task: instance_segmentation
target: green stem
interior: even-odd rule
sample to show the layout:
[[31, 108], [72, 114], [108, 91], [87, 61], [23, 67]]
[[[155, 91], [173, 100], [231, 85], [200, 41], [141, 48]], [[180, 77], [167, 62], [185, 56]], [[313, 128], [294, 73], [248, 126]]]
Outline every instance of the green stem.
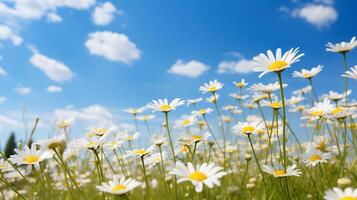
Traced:
[[285, 102], [283, 86], [281, 71], [277, 73], [278, 77], [280, 86], [281, 100], [282, 100], [283, 114], [283, 148], [284, 166], [285, 171], [287, 168], [287, 163], [286, 146], [286, 111]]

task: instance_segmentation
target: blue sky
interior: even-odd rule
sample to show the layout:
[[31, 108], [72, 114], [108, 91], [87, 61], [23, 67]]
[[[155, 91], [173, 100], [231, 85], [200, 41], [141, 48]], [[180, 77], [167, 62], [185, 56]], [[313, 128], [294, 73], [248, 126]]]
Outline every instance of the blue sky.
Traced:
[[[0, 5], [0, 67], [4, 71], [0, 77], [0, 94], [2, 101], [0, 105], [0, 139], [2, 145], [11, 130], [15, 130], [19, 138], [23, 138], [22, 112], [25, 108], [30, 127], [35, 117], [40, 116], [42, 123], [37, 136], [44, 137], [50, 132], [55, 119], [64, 115], [77, 116], [78, 125], [74, 130], [76, 136], [83, 135], [88, 124], [104, 120], [127, 127], [131, 120], [130, 116], [123, 112], [123, 108], [144, 106], [149, 100], [167, 97], [195, 98], [202, 96], [198, 90], [200, 84], [216, 78], [225, 84], [221, 105], [231, 104], [235, 102], [226, 95], [235, 91], [230, 82], [245, 78], [248, 83], [261, 82], [266, 83], [275, 81], [275, 76], [269, 74], [258, 80], [258, 74], [239, 64], [268, 49], [300, 47], [305, 56], [284, 73], [284, 79], [289, 85], [287, 92], [308, 85], [304, 80], [290, 78], [294, 70], [313, 67], [319, 64], [324, 65], [324, 70], [315, 80], [318, 94], [332, 90], [343, 92], [343, 83], [340, 77], [343, 69], [341, 55], [325, 52], [325, 43], [330, 42], [349, 41], [357, 32], [356, 10], [357, 2], [332, 0], [288, 1], [237, 1], [233, 0], [187, 1], [180, 0], [164, 1], [139, 1], [59, 0], [55, 3], [43, 0], [1, 0]], [[225, 73], [218, 73], [219, 65], [225, 61], [230, 61], [234, 70], [225, 70]], [[180, 74], [167, 72], [177, 63], [187, 67]], [[357, 51], [352, 51], [348, 56], [349, 67], [357, 63]], [[181, 108], [177, 115], [189, 112], [189, 108]], [[51, 89], [63, 91], [47, 92], [49, 86], [57, 86]], [[98, 41], [102, 41], [104, 36], [104, 49]]]

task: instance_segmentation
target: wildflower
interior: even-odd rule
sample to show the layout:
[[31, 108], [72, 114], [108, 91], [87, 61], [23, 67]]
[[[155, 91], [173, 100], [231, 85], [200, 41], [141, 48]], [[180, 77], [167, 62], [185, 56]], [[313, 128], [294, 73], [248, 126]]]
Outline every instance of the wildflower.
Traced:
[[160, 146], [164, 144], [165, 142], [166, 144], [166, 137], [162, 135], [161, 135], [157, 134], [159, 135], [154, 135], [152, 138], [152, 143], [157, 146]]
[[179, 127], [187, 127], [193, 125], [197, 120], [195, 115], [190, 115], [192, 116], [183, 116], [181, 120], [179, 120], [175, 121], [175, 123], [174, 127], [178, 128]]
[[144, 115], [142, 116], [137, 116], [137, 119], [143, 121], [148, 121], [155, 118], [155, 115]]
[[257, 56], [254, 57], [252, 62], [255, 67], [253, 70], [259, 72], [263, 72], [258, 76], [261, 77], [267, 73], [272, 72], [281, 72], [287, 68], [289, 68], [293, 63], [298, 62], [300, 57], [301, 57], [305, 54], [302, 54], [304, 53], [298, 54], [299, 50], [299, 48], [295, 48], [295, 49], [292, 48], [286, 52], [282, 55], [281, 49], [279, 47], [276, 51], [275, 57], [271, 50], [267, 50], [267, 56], [262, 53]]
[[213, 188], [216, 184], [216, 186], [220, 186], [220, 184], [219, 179], [225, 175], [226, 175], [226, 172], [222, 171], [223, 167], [216, 167], [215, 164], [211, 163], [210, 164], [204, 163], [201, 165], [197, 165], [196, 168], [189, 162], [186, 167], [182, 162], [177, 162], [175, 167], [170, 173], [170, 174], [179, 176], [178, 177], [178, 183], [180, 183], [186, 181], [190, 181], [195, 187], [196, 192], [202, 192], [203, 186], [203, 184], [207, 185], [209, 188]]
[[240, 82], [236, 82], [234, 81], [233, 83], [236, 87], [241, 88], [242, 88], [248, 84], [248, 83], [245, 82], [245, 79], [241, 79], [241, 81]]
[[132, 157], [143, 157], [147, 155], [153, 151], [154, 150], [154, 146], [150, 146], [149, 148], [145, 149], [137, 149], [130, 151], [128, 151], [128, 155]]
[[322, 102], [315, 103], [315, 106], [309, 109], [308, 112], [310, 116], [315, 117], [323, 117], [330, 113], [332, 111], [333, 107], [332, 103], [331, 105], [329, 99], [325, 98]]
[[82, 148], [86, 148], [92, 150], [96, 150], [102, 147], [104, 143], [104, 138], [103, 138], [96, 136], [90, 136], [92, 137], [87, 137], [77, 140], [76, 144], [74, 145]]
[[204, 99], [202, 98], [198, 98], [196, 99], [190, 99], [186, 100], [186, 104], [189, 105], [194, 105], [202, 101]]
[[134, 140], [138, 139], [140, 134], [137, 132], [132, 133], [134, 134], [129, 134], [128, 131], [124, 131], [120, 133], [120, 137], [125, 140], [129, 142], [133, 141]]
[[60, 153], [61, 155], [64, 152], [65, 148], [66, 140], [65, 142], [65, 137], [64, 135], [60, 135], [58, 136], [57, 136], [47, 140], [43, 140], [39, 141], [40, 146], [45, 149], [50, 150], [56, 151]]
[[176, 98], [169, 103], [167, 99], [166, 98], [164, 99], [152, 100], [152, 102], [148, 103], [147, 108], [149, 108], [153, 110], [153, 112], [160, 111], [166, 113], [176, 109], [176, 107], [180, 106], [184, 104], [184, 101], [179, 98]]
[[304, 97], [300, 96], [292, 96], [289, 100], [288, 98], [288, 103], [291, 105], [295, 105], [299, 103], [304, 100]]
[[[276, 83], [270, 83], [266, 85], [265, 85], [261, 83], [255, 84], [251, 86], [250, 86], [249, 90], [255, 91], [258, 92], [267, 93], [269, 94], [274, 92], [275, 91], [280, 89], [280, 87], [279, 82], [274, 82]], [[283, 87], [287, 87], [288, 86], [287, 84], [283, 84]]]
[[68, 120], [64, 120], [60, 121], [57, 125], [58, 127], [62, 129], [66, 129], [71, 126], [71, 122]]
[[40, 162], [44, 161], [53, 157], [52, 152], [47, 150], [41, 149], [37, 150], [36, 145], [37, 144], [32, 144], [30, 149], [28, 146], [24, 146], [24, 150], [16, 149], [15, 150], [16, 154], [12, 155], [9, 160], [14, 163], [18, 164], [19, 165], [27, 165], [28, 172], [29, 170], [30, 172], [33, 165], [38, 171], [40, 168]]
[[322, 71], [323, 66], [321, 65], [316, 66], [318, 67], [314, 67], [310, 70], [302, 69], [301, 72], [297, 71], [294, 71], [293, 73], [293, 77], [303, 78], [306, 79], [310, 79], [315, 76]]
[[203, 134], [192, 134], [188, 136], [193, 141], [191, 142], [197, 143], [207, 139], [207, 138], [211, 136], [211, 134], [207, 132]]
[[13, 169], [11, 165], [5, 160], [2, 158], [0, 158], [0, 173], [7, 172], [7, 171], [11, 171]]
[[341, 76], [357, 80], [357, 65], [354, 65], [356, 66], [350, 68], [350, 71], [347, 71]]
[[209, 96], [211, 97], [206, 98], [206, 101], [210, 103], [214, 103], [217, 102], [217, 101], [220, 96], [219, 94], [215, 94], [213, 95]]
[[257, 122], [258, 121], [255, 121], [251, 122], [238, 122], [238, 124], [233, 127], [233, 130], [237, 133], [249, 135], [250, 134], [257, 133], [257, 131], [263, 128], [263, 123]]
[[191, 112], [193, 116], [194, 115], [196, 116], [205, 115], [211, 113], [213, 110], [211, 108], [207, 108], [205, 109], [201, 109], [197, 111], [193, 111]]
[[325, 200], [353, 200], [357, 199], [357, 189], [349, 188], [345, 188], [347, 189], [343, 190], [339, 188], [336, 187], [332, 189], [325, 192], [325, 196], [324, 197]]
[[204, 85], [202, 86], [200, 86], [199, 90], [203, 92], [201, 93], [205, 93], [209, 92], [214, 93], [221, 89], [222, 88], [224, 84], [221, 83], [216, 80], [212, 81], [209, 81], [209, 83], [204, 83]]
[[340, 43], [333, 44], [330, 42], [327, 43], [326, 46], [327, 47], [326, 50], [327, 51], [339, 53], [346, 53], [352, 50], [357, 46], [357, 42], [355, 37], [351, 37], [353, 38], [349, 41], [351, 42], [346, 42], [344, 41]]
[[300, 176], [301, 173], [300, 170], [296, 169], [297, 166], [295, 164], [290, 166], [285, 170], [281, 167], [277, 168], [275, 168], [265, 165], [263, 166], [263, 170], [267, 173], [268, 173], [278, 178], [292, 176]]
[[129, 114], [135, 115], [139, 114], [143, 112], [144, 112], [145, 108], [143, 107], [139, 108], [135, 109], [137, 108], [130, 108], [124, 109], [124, 112], [131, 113]]
[[350, 185], [351, 185], [352, 182], [351, 179], [350, 179], [347, 177], [341, 177], [343, 178], [339, 178], [337, 181], [337, 185], [340, 187], [344, 188]]
[[341, 94], [338, 93], [333, 91], [329, 91], [329, 92], [325, 97], [330, 99], [331, 100], [336, 102], [346, 97], [347, 96], [348, 96], [353, 92], [350, 90], [346, 90], [348, 91]]
[[330, 153], [320, 152], [321, 151], [312, 150], [314, 151], [309, 151], [309, 152], [305, 154], [304, 158], [304, 162], [306, 165], [307, 166], [311, 166], [313, 167], [321, 163], [327, 163], [327, 162], [331, 157]]
[[126, 179], [126, 178], [122, 176], [114, 175], [113, 180], [105, 183], [101, 183], [103, 184], [99, 186], [97, 186], [97, 189], [103, 192], [120, 195], [123, 194], [124, 194], [133, 190], [137, 187], [141, 185], [141, 183], [131, 178]]
[[297, 96], [302, 95], [306, 94], [311, 93], [312, 89], [311, 85], [309, 85], [305, 87], [298, 90], [293, 91], [294, 96], [295, 95], [299, 95]]

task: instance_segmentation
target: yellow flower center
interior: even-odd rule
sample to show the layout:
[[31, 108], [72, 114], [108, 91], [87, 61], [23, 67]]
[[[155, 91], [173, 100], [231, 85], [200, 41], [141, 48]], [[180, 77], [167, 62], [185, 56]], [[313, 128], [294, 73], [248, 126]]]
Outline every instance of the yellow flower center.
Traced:
[[133, 136], [127, 136], [127, 140], [129, 141], [134, 139]]
[[143, 155], [147, 154], [147, 151], [143, 149], [139, 149], [141, 150], [134, 150], [134, 153], [139, 155]]
[[311, 161], [317, 161], [322, 159], [320, 155], [315, 154], [315, 155], [310, 156], [309, 159]]
[[197, 135], [193, 135], [192, 137], [191, 135], [192, 140], [197, 141], [201, 141], [202, 140], [202, 136]]
[[304, 78], [311, 78], [311, 74], [304, 72], [306, 73], [303, 73]]
[[241, 87], [239, 88], [244, 87], [244, 83], [240, 82], [238, 83], [236, 83], [236, 87]]
[[277, 109], [278, 109], [282, 106], [280, 102], [272, 102], [271, 105], [272, 108]]
[[186, 146], [181, 146], [181, 150], [180, 148], [181, 152], [188, 152], [189, 150], [190, 149]]
[[25, 161], [27, 163], [31, 163], [29, 164], [36, 163], [39, 159], [39, 157], [34, 155], [28, 155], [30, 156], [26, 156]]
[[331, 114], [336, 114], [341, 112], [344, 110], [342, 108], [338, 107], [334, 108], [331, 112], [333, 113]]
[[167, 105], [165, 104], [160, 106], [160, 110], [164, 112], [170, 111], [172, 108], [170, 105]]
[[254, 127], [250, 126], [245, 126], [244, 128], [243, 126], [242, 132], [246, 134], [252, 133], [255, 129]]
[[186, 119], [185, 118], [182, 122], [183, 125], [185, 126], [190, 125], [191, 121], [192, 120]]
[[213, 92], [217, 91], [217, 87], [216, 86], [212, 86], [208, 88], [208, 90], [209, 92]]
[[284, 61], [275, 61], [275, 62], [271, 64], [268, 68], [268, 70], [273, 72], [280, 71], [284, 70], [288, 65], [288, 63]]
[[87, 144], [87, 148], [91, 148], [95, 146], [96, 144], [93, 142], [88, 142]]
[[326, 152], [326, 147], [325, 140], [323, 140], [317, 145], [316, 145], [315, 149], [316, 147], [316, 149], [324, 152], [325, 150]]
[[204, 109], [202, 109], [197, 112], [201, 115], [202, 115], [206, 113], [206, 110]]
[[197, 171], [193, 172], [192, 174], [190, 174], [188, 178], [192, 180], [199, 181], [201, 182], [207, 179], [208, 178], [204, 173]]
[[113, 192], [115, 192], [119, 191], [127, 189], [125, 188], [127, 187], [121, 184], [117, 184], [119, 185], [115, 185], [112, 189]]
[[277, 170], [273, 173], [277, 176], [281, 176], [286, 174], [285, 170]]
[[357, 197], [347, 196], [343, 196], [345, 197], [341, 197], [340, 200], [357, 200]]
[[324, 111], [320, 110], [318, 110], [310, 112], [310, 115], [317, 117], [320, 117], [324, 115]]

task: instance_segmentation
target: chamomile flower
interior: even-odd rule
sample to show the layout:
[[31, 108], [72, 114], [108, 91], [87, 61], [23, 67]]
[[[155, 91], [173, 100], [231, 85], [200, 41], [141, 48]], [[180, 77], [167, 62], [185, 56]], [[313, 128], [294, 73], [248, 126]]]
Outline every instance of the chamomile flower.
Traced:
[[203, 134], [191, 134], [187, 136], [192, 142], [197, 143], [207, 139], [207, 138], [211, 136], [212, 135], [208, 132], [207, 132]]
[[211, 164], [204, 163], [201, 165], [197, 165], [196, 168], [189, 162], [186, 167], [182, 162], [177, 162], [175, 167], [170, 173], [170, 174], [179, 176], [178, 177], [178, 183], [189, 181], [195, 186], [195, 191], [198, 192], [202, 192], [203, 188], [203, 184], [204, 184], [209, 187], [207, 188], [213, 188], [216, 184], [216, 186], [220, 186], [220, 184], [219, 179], [225, 175], [226, 175], [226, 172], [222, 171], [223, 167], [218, 167], [213, 163], [209, 163]]
[[139, 120], [144, 121], [148, 121], [155, 118], [155, 115], [144, 115], [140, 116], [135, 117]]
[[190, 99], [186, 100], [186, 104], [189, 106], [190, 105], [194, 105], [202, 101], [204, 99], [202, 98], [199, 98], [195, 99]]
[[357, 46], [357, 42], [355, 37], [351, 37], [353, 38], [349, 41], [351, 42], [346, 42], [344, 41], [340, 43], [333, 44], [330, 42], [327, 43], [326, 46], [327, 47], [326, 50], [327, 51], [339, 53], [346, 53], [352, 50]]
[[345, 77], [357, 80], [357, 65], [353, 66], [355, 67], [350, 68], [350, 72], [349, 70], [345, 72], [342, 76]]
[[309, 85], [305, 87], [297, 90], [293, 91], [293, 95], [298, 95], [296, 96], [302, 95], [302, 96], [304, 95], [312, 92], [312, 88], [311, 85]]
[[0, 159], [0, 173], [7, 172], [7, 171], [11, 171], [13, 168], [5, 159], [1, 158]]
[[325, 192], [324, 199], [327, 200], [353, 200], [357, 199], [357, 189], [350, 188], [350, 187], [343, 190], [339, 188], [336, 187], [332, 189]]
[[52, 138], [45, 140], [41, 140], [38, 142], [43, 149], [51, 150], [55, 151], [55, 150], [59, 152], [59, 153], [63, 153], [63, 152], [65, 149], [66, 140], [65, 139], [65, 135], [59, 135]]
[[51, 151], [42, 149], [37, 150], [36, 144], [32, 144], [30, 149], [28, 146], [25, 146], [23, 150], [17, 149], [15, 149], [16, 154], [12, 155], [9, 160], [14, 163], [18, 165], [27, 165], [28, 172], [29, 170], [30, 172], [33, 165], [37, 170], [40, 169], [40, 162], [42, 162], [48, 159], [52, 158], [53, 155]]
[[218, 98], [219, 100], [220, 95], [219, 94], [216, 94], [212, 95], [210, 97], [206, 98], [206, 101], [210, 103], [214, 103], [217, 102]]
[[255, 121], [251, 121], [253, 122], [238, 122], [238, 124], [233, 127], [233, 131], [238, 134], [244, 134], [248, 135], [250, 134], [257, 133], [258, 130], [263, 129], [263, 123]]
[[183, 116], [181, 120], [179, 120], [175, 121], [174, 127], [177, 128], [183, 127], [187, 127], [193, 125], [196, 121], [197, 120], [195, 115], [190, 115], [192, 116]]
[[124, 112], [131, 113], [129, 114], [135, 115], [139, 114], [143, 112], [144, 112], [145, 108], [143, 107], [139, 108], [130, 108], [124, 109]]
[[207, 109], [202, 109], [195, 111], [197, 110], [190, 112], [193, 114], [191, 115], [197, 116], [201, 116], [211, 113], [213, 110], [211, 108], [205, 108]]
[[104, 143], [104, 139], [103, 137], [95, 136], [90, 136], [92, 137], [87, 137], [79, 139], [73, 144], [76, 146], [82, 148], [86, 148], [92, 150], [96, 150], [102, 147], [103, 147]]
[[266, 165], [263, 166], [263, 171], [265, 171], [267, 173], [272, 175], [277, 178], [292, 176], [300, 176], [301, 174], [300, 170], [296, 169], [297, 166], [295, 164], [290, 166], [285, 170], [284, 169], [284, 168], [280, 166], [275, 168], [276, 167], [273, 167]]
[[327, 161], [331, 158], [331, 154], [315, 150], [313, 150], [306, 153], [303, 158], [306, 166], [311, 166], [313, 167], [321, 163], [327, 163]]
[[[276, 83], [270, 83], [266, 85], [262, 84], [263, 83], [254, 84], [251, 86], [250, 86], [249, 90], [256, 91], [256, 92], [269, 93], [273, 93], [275, 91], [280, 89], [280, 87], [279, 82], [274, 82]], [[289, 86], [287, 84], [283, 84], [283, 87]]]
[[293, 106], [297, 105], [299, 103], [305, 99], [304, 97], [300, 96], [293, 96], [289, 99], [288, 100], [288, 104], [292, 105]]
[[308, 114], [312, 117], [323, 117], [330, 113], [332, 111], [333, 107], [333, 105], [331, 104], [329, 99], [325, 98], [322, 102], [315, 103], [315, 106], [311, 108], [308, 110]]
[[167, 139], [166, 141], [166, 137], [160, 134], [156, 134], [158, 135], [154, 135], [151, 140], [152, 140], [152, 143], [157, 146], [160, 146], [166, 143]]
[[136, 149], [129, 151], [127, 151], [128, 155], [128, 156], [135, 157], [143, 157], [147, 155], [153, 151], [155, 147], [153, 146], [148, 147], [150, 148], [144, 149]]
[[203, 93], [205, 93], [209, 92], [214, 93], [221, 89], [222, 88], [224, 84], [221, 83], [216, 80], [212, 81], [209, 81], [209, 83], [204, 83], [204, 85], [202, 86], [200, 86], [199, 90]]
[[245, 86], [249, 84], [245, 82], [245, 79], [241, 79], [241, 81], [240, 82], [236, 82], [234, 81], [233, 83], [236, 87], [241, 88], [245, 87]]
[[122, 176], [114, 175], [113, 180], [110, 181], [105, 183], [102, 183], [102, 185], [98, 186], [97, 187], [98, 190], [104, 192], [119, 195], [127, 193], [133, 190], [137, 187], [141, 185], [141, 183], [131, 178], [126, 179], [126, 178]]
[[340, 94], [334, 91], [329, 91], [329, 93], [324, 97], [328, 98], [333, 101], [338, 101], [345, 98], [347, 94], [348, 97], [352, 92], [351, 90], [346, 91], [348, 92], [344, 92]]
[[146, 107], [153, 110], [153, 112], [160, 111], [166, 113], [170, 112], [171, 111], [177, 109], [175, 108], [184, 104], [184, 101], [179, 98], [176, 98], [169, 103], [167, 99], [166, 98], [164, 99], [152, 100], [152, 102], [148, 103]]
[[137, 132], [132, 133], [134, 134], [129, 134], [128, 131], [122, 131], [124, 132], [120, 132], [120, 136], [122, 139], [127, 141], [130, 142], [139, 138], [140, 134]]
[[293, 75], [293, 77], [303, 78], [306, 79], [310, 79], [315, 76], [322, 71], [323, 66], [321, 65], [316, 66], [318, 67], [313, 67], [311, 70], [303, 69], [300, 71], [294, 71], [292, 75]]
[[303, 53], [299, 54], [299, 48], [292, 48], [286, 52], [282, 55], [282, 52], [280, 48], [277, 48], [275, 56], [271, 50], [267, 50], [267, 56], [262, 53], [257, 56], [254, 57], [252, 63], [255, 67], [253, 70], [259, 72], [263, 72], [258, 76], [261, 77], [267, 73], [272, 72], [281, 72], [287, 68], [289, 68], [293, 63], [298, 62], [300, 57], [304, 55]]
[[69, 120], [64, 120], [60, 121], [57, 125], [60, 129], [66, 129], [71, 126], [71, 121]]

